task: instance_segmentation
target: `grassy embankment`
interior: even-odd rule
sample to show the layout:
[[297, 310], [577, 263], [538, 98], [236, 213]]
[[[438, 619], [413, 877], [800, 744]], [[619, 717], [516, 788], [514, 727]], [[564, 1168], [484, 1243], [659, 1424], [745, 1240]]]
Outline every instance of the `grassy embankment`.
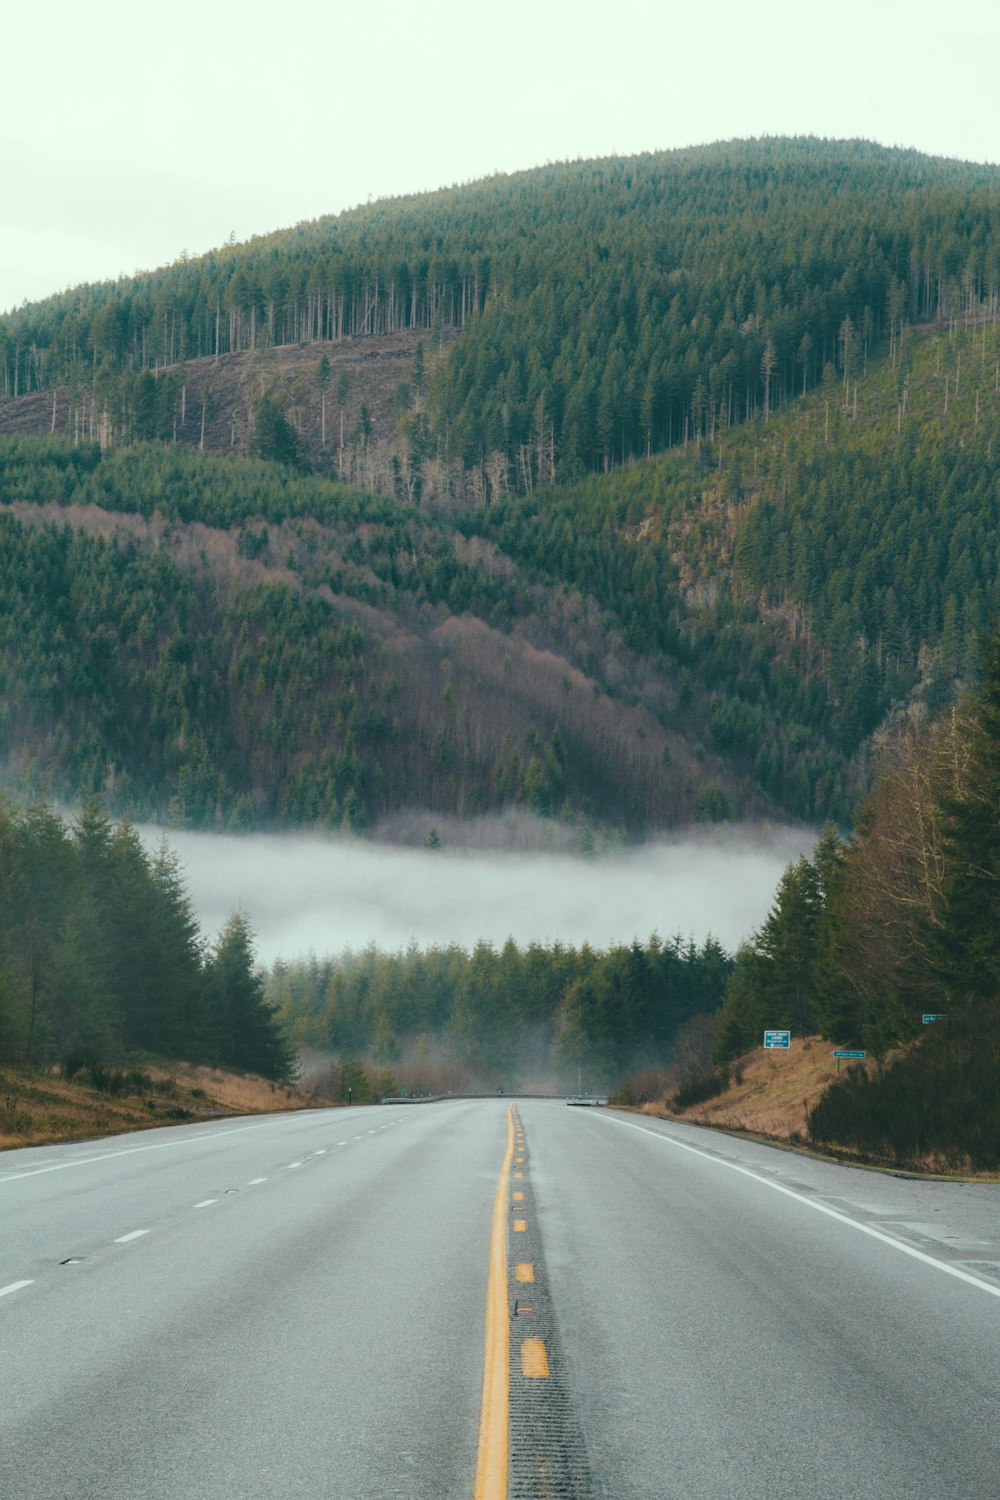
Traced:
[[[708, 1099], [681, 1109], [675, 1106], [672, 1093], [638, 1107], [648, 1115], [737, 1132], [780, 1145], [865, 1166], [897, 1171], [906, 1170], [924, 1174], [998, 1181], [997, 1174], [972, 1170], [969, 1163], [932, 1156], [906, 1161], [875, 1160], [852, 1148], [810, 1141], [807, 1117], [830, 1083], [839, 1075], [830, 1042], [815, 1037], [794, 1040], [788, 1052], [756, 1050], [733, 1063], [728, 1087]], [[871, 1058], [866, 1062], [840, 1065], [874, 1068]]]
[[86, 1139], [186, 1121], [303, 1108], [329, 1102], [293, 1086], [274, 1083], [256, 1076], [231, 1073], [212, 1068], [177, 1063], [169, 1068], [149, 1067], [125, 1075], [112, 1086], [99, 1088], [80, 1077], [68, 1079], [58, 1073], [31, 1073], [0, 1067], [0, 1150]]

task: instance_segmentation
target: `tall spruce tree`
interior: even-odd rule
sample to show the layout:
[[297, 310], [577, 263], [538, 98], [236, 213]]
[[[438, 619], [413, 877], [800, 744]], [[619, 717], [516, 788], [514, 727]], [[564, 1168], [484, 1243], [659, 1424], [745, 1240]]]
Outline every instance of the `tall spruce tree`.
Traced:
[[259, 1074], [277, 1081], [286, 1081], [294, 1075], [295, 1067], [291, 1050], [265, 997], [264, 980], [255, 963], [252, 928], [245, 914], [237, 910], [227, 921], [207, 965], [208, 996], [211, 1009], [208, 1043], [214, 1061], [221, 1065]]
[[157, 993], [158, 1028], [163, 1049], [170, 1054], [195, 1059], [203, 1058], [205, 1047], [205, 981], [203, 969], [203, 942], [188, 894], [184, 886], [178, 855], [163, 838], [150, 866], [150, 878], [156, 897], [155, 923], [150, 936], [150, 976]]

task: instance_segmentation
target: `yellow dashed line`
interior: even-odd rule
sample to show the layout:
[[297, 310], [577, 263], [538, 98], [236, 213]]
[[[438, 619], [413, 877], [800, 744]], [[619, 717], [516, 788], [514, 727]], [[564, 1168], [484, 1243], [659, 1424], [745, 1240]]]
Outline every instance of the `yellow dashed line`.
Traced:
[[534, 1272], [532, 1263], [517, 1263], [515, 1271], [516, 1278], [518, 1282], [534, 1282]]
[[530, 1338], [523, 1341], [520, 1348], [522, 1373], [526, 1378], [547, 1378], [550, 1374], [546, 1348], [542, 1339]]
[[524, 1192], [520, 1190], [515, 1190], [512, 1194], [513, 1201], [523, 1201], [524, 1197]]
[[526, 1232], [527, 1228], [527, 1222], [523, 1219], [515, 1219], [513, 1222], [513, 1230], [516, 1232]]

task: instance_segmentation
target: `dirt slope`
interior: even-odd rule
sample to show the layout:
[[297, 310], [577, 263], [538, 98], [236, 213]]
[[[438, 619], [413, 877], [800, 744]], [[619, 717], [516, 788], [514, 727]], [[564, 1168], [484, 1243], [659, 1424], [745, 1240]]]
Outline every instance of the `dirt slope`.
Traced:
[[837, 1076], [838, 1066], [830, 1042], [817, 1038], [793, 1038], [789, 1051], [754, 1051], [734, 1066], [732, 1082], [726, 1092], [679, 1112], [662, 1100], [642, 1106], [645, 1113], [748, 1132], [779, 1141], [805, 1141], [807, 1115], [830, 1082]]
[[291, 1086], [275, 1084], [254, 1076], [225, 1073], [217, 1069], [178, 1064], [169, 1071], [156, 1067], [143, 1070], [145, 1080], [114, 1094], [53, 1073], [30, 1074], [11, 1069], [0, 1069], [0, 1149], [84, 1140], [111, 1134], [189, 1120], [236, 1114], [249, 1114], [301, 1108], [328, 1103]]

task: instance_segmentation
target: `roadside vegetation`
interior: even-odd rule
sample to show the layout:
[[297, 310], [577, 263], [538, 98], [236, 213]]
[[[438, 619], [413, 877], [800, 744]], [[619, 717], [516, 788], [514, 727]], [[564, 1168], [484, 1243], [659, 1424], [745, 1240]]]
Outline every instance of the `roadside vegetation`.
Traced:
[[[995, 1171], [1000, 1165], [1000, 875], [1000, 635], [999, 631], [983, 642], [980, 688], [933, 726], [910, 725], [886, 747], [873, 790], [846, 841], [828, 828], [812, 856], [787, 868], [766, 922], [737, 953], [711, 1042], [686, 1066], [677, 1058], [668, 1077], [633, 1080], [625, 1089], [636, 1104], [658, 1098], [677, 1113], [702, 1104], [701, 1118], [761, 1129], [776, 1078], [763, 1071], [760, 1050], [764, 1029], [784, 1028], [832, 1069], [832, 1049], [864, 1051], [865, 1062], [846, 1065], [817, 1097], [815, 1065], [807, 1091], [810, 1106], [791, 1124], [787, 1118], [775, 1131], [887, 1164]], [[743, 1074], [754, 1068], [753, 1086], [742, 1091]], [[824, 1060], [815, 1054], [817, 1036], [827, 1045]]]
[[129, 1131], [234, 1115], [263, 1113], [322, 1105], [332, 1102], [314, 1088], [264, 1079], [258, 1076], [184, 1064], [146, 1061], [121, 1068], [93, 1063], [67, 1073], [59, 1064], [42, 1067], [0, 1066], [0, 1150], [91, 1139]]

